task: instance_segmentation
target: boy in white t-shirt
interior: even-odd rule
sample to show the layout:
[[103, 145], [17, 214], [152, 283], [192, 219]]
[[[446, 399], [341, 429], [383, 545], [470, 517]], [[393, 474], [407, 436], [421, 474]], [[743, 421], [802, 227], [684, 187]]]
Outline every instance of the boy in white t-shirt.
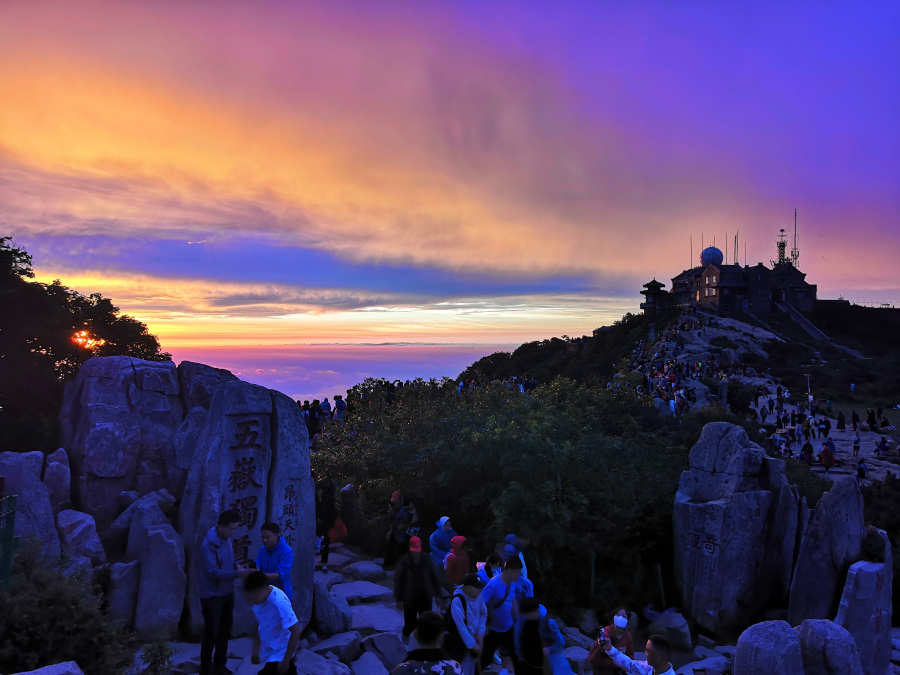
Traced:
[[258, 634], [254, 636], [251, 662], [257, 664], [261, 662], [266, 664], [258, 675], [296, 675], [297, 672], [292, 660], [299, 644], [302, 630], [299, 622], [285, 593], [276, 587], [270, 586], [266, 574], [254, 570], [243, 582], [244, 595], [250, 603], [259, 625]]

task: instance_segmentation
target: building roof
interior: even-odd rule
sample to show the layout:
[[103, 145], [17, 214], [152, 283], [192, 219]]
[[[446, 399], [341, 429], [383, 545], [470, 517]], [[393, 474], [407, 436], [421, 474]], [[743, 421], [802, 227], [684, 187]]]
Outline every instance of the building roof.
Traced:
[[664, 288], [665, 285], [654, 279], [653, 280], [643, 285], [643, 287], [649, 290], [658, 290]]

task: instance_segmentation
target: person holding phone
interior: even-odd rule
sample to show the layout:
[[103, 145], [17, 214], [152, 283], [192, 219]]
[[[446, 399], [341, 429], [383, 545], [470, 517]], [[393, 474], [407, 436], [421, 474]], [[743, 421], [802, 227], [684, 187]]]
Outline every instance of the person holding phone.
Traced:
[[600, 644], [615, 665], [628, 675], [675, 675], [670, 659], [671, 647], [669, 640], [659, 635], [652, 635], [646, 643], [646, 661], [636, 661], [631, 659], [614, 647], [605, 634], [601, 633]]
[[627, 629], [628, 621], [628, 610], [624, 607], [619, 607], [613, 616], [613, 624], [602, 629], [600, 635], [590, 651], [588, 659], [592, 666], [594, 675], [618, 675], [622, 670], [614, 663], [606, 653], [601, 640], [603, 638], [612, 643], [615, 648], [630, 658], [634, 657], [633, 638]]

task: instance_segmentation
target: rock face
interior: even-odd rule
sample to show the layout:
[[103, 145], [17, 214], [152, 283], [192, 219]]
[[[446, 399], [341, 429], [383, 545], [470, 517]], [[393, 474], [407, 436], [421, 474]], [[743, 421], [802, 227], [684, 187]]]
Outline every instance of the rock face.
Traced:
[[71, 507], [71, 478], [68, 457], [64, 449], [60, 448], [47, 457], [46, 466], [44, 470], [43, 483], [47, 487], [53, 512], [57, 514], [61, 511]]
[[40, 479], [43, 457], [41, 453], [27, 453], [5, 452], [0, 454], [0, 475], [5, 476], [7, 494], [17, 495], [17, 510], [15, 522], [15, 534], [24, 540], [33, 537], [41, 541], [45, 555], [54, 561], [60, 554], [60, 543], [48, 490]]
[[790, 591], [789, 622], [797, 626], [807, 619], [827, 619], [832, 615], [840, 590], [840, 585], [851, 564], [860, 559], [865, 530], [862, 495], [855, 480], [840, 480], [817, 503], [801, 541]]
[[80, 555], [90, 558], [93, 565], [101, 565], [106, 563], [106, 555], [97, 532], [93, 516], [73, 510], [64, 510], [57, 515], [57, 528], [63, 553], [69, 555]]
[[360, 644], [360, 634], [354, 631], [349, 631], [332, 636], [327, 639], [320, 642], [311, 648], [312, 652], [325, 656], [330, 653], [336, 655], [341, 662], [348, 664], [354, 661], [359, 656], [361, 651]]
[[741, 634], [737, 644], [732, 665], [732, 675], [804, 675], [804, 668], [799, 638], [787, 622], [779, 621], [771, 621], [757, 624], [750, 627]]
[[827, 620], [807, 620], [795, 628], [800, 644], [805, 675], [864, 675], [854, 639], [847, 630], [835, 623]]
[[890, 544], [885, 533], [878, 530], [885, 541], [886, 561], [879, 563], [861, 561], [851, 565], [843, 591], [835, 623], [846, 629], [853, 638], [859, 653], [861, 672], [867, 675], [880, 675], [887, 672], [892, 656], [891, 630], [892, 608], [892, 562]]
[[346, 577], [358, 580], [376, 582], [387, 578], [386, 573], [382, 567], [372, 562], [365, 561], [362, 561], [345, 566], [341, 573]]
[[722, 422], [705, 425], [700, 438], [690, 452], [690, 469], [682, 474], [674, 508], [675, 552], [675, 575], [688, 613], [705, 629], [723, 632], [736, 631], [744, 627], [772, 600], [783, 600], [787, 593], [793, 563], [798, 517], [797, 493], [787, 485], [782, 461], [768, 458], [760, 447], [750, 441], [742, 427]]
[[125, 563], [115, 563], [110, 568], [110, 577], [107, 600], [109, 615], [112, 620], [128, 628], [133, 626], [137, 602], [140, 579], [140, 563], [136, 561]]
[[140, 635], [147, 636], [162, 634], [172, 636], [176, 633], [184, 605], [186, 578], [184, 571], [185, 567], [184, 547], [182, 539], [170, 524], [150, 527], [147, 533], [147, 542], [140, 561], [140, 579], [135, 618], [135, 629]]
[[108, 548], [115, 549], [126, 545], [134, 513], [146, 503], [157, 504], [162, 510], [174, 507], [175, 499], [167, 490], [162, 489], [150, 493], [130, 503], [125, 510], [112, 524], [101, 537]]
[[335, 595], [329, 590], [324, 581], [316, 579], [314, 583], [315, 601], [315, 621], [318, 632], [323, 635], [332, 635], [351, 630], [353, 623], [353, 615], [346, 600]]
[[124, 356], [91, 358], [81, 367], [74, 381], [67, 384], [60, 416], [61, 445], [68, 450], [73, 476], [74, 503], [82, 510], [94, 516], [101, 532], [117, 517], [119, 492], [134, 489], [143, 494], [166, 486], [165, 449], [184, 417], [176, 366], [171, 362], [150, 362]]
[[190, 361], [182, 361], [177, 368], [178, 377], [181, 384], [181, 393], [184, 411], [190, 411], [196, 407], [200, 407], [205, 410], [209, 410], [215, 390], [224, 382], [238, 381], [238, 378], [229, 371]]
[[159, 505], [154, 500], [143, 500], [135, 503], [128, 535], [126, 551], [126, 557], [130, 560], [140, 560], [149, 541], [149, 530], [153, 527], [168, 524], [168, 520]]
[[84, 675], [83, 671], [79, 668], [76, 662], [70, 661], [40, 668], [26, 673], [19, 673], [14, 675]]
[[388, 675], [388, 671], [376, 655], [368, 652], [362, 654], [358, 660], [351, 664], [351, 668], [353, 675]]
[[[285, 539], [295, 552], [292, 579], [294, 590], [294, 610], [302, 624], [306, 624], [311, 616], [314, 538], [314, 497], [309, 465], [307, 432], [297, 405], [284, 395], [242, 381], [227, 381], [216, 389], [195, 440], [193, 454], [178, 515], [179, 529], [186, 542], [188, 554], [188, 604], [190, 627], [197, 632], [203, 627], [197, 585], [197, 557], [202, 539], [215, 524], [219, 513], [227, 509], [236, 509], [241, 515], [240, 526], [232, 540], [236, 563], [240, 564], [254, 559], [261, 544], [259, 526], [266, 521], [278, 522]], [[240, 594], [236, 600], [234, 632], [238, 635], [255, 630], [255, 619]], [[174, 447], [176, 454], [185, 450]]]
[[337, 661], [333, 661], [305, 649], [297, 652], [295, 659], [295, 664], [298, 675], [351, 675], [351, 671], [349, 667]]
[[388, 671], [392, 670], [406, 658], [407, 651], [400, 638], [399, 634], [395, 633], [380, 633], [368, 637], [363, 640], [362, 645], [365, 652], [375, 654]]
[[363, 637], [382, 632], [395, 632], [400, 631], [403, 625], [403, 616], [401, 612], [392, 607], [380, 605], [356, 605], [349, 608], [352, 615], [352, 630], [359, 632]]

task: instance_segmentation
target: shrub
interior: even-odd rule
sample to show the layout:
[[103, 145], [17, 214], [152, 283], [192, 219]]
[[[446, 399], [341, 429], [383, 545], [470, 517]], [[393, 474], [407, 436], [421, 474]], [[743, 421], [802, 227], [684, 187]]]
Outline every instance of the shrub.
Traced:
[[39, 542], [27, 542], [20, 550], [16, 558], [11, 586], [7, 591], [0, 591], [0, 662], [5, 672], [29, 671], [40, 667], [68, 661], [76, 661], [84, 672], [93, 675], [118, 675], [128, 666], [129, 657], [125, 644], [126, 634], [107, 620], [101, 608], [101, 598], [92, 591], [88, 581], [48, 567], [41, 560]]

